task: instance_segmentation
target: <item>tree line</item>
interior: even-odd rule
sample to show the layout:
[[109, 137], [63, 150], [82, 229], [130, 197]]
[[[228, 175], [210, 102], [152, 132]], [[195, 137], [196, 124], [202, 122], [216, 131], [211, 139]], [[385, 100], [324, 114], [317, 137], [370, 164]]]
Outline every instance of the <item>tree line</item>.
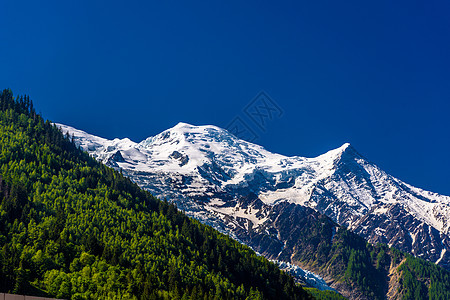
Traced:
[[308, 299], [313, 297], [296, 283], [293, 278], [247, 247], [187, 216], [170, 203], [158, 200], [118, 172], [99, 163], [77, 147], [70, 136], [62, 134], [56, 126], [36, 113], [33, 103], [27, 96], [14, 97], [11, 90], [4, 90], [0, 96], [0, 291], [72, 299], [97, 299], [101, 298], [134, 299]]

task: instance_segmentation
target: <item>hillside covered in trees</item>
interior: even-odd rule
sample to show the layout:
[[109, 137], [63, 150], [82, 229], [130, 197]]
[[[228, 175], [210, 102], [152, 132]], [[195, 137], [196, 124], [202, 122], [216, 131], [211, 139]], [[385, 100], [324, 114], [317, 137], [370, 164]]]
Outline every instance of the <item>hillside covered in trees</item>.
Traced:
[[11, 90], [4, 90], [0, 97], [0, 291], [36, 295], [45, 295], [69, 299], [96, 299], [101, 298], [134, 299], [306, 299], [311, 298], [310, 294], [296, 284], [291, 276], [279, 270], [276, 266], [247, 247], [218, 232], [187, 217], [173, 205], [155, 198], [119, 173], [97, 162], [75, 146], [70, 136], [64, 136], [60, 130], [37, 114], [29, 97], [14, 98]]
[[450, 273], [438, 265], [405, 253], [383, 244], [372, 245], [361, 237], [343, 227], [337, 225], [329, 218], [314, 211], [310, 208], [286, 204], [285, 211], [291, 217], [279, 219], [289, 220], [289, 224], [281, 224], [295, 239], [288, 238], [286, 248], [295, 250], [284, 253], [282, 259], [290, 259], [294, 263], [304, 268], [312, 271], [324, 277], [343, 295], [352, 299], [450, 299]]
[[[37, 114], [29, 97], [14, 98], [11, 90], [4, 90], [0, 96], [0, 291], [72, 299], [280, 299], [344, 299], [339, 295], [330, 291], [306, 290], [296, 284], [291, 276], [279, 270], [276, 266], [247, 247], [205, 225], [187, 217], [172, 204], [157, 199], [118, 172], [99, 163], [75, 146], [70, 136], [64, 136], [60, 130]], [[287, 254], [292, 261], [318, 273], [341, 286], [345, 295], [353, 298], [372, 299], [450, 299], [450, 279], [449, 272], [433, 264], [383, 245], [370, 245], [363, 239], [343, 228], [334, 231], [335, 224], [327, 217], [306, 209], [286, 207], [289, 224], [280, 224], [291, 232], [297, 232], [294, 239], [286, 241], [296, 250]]]

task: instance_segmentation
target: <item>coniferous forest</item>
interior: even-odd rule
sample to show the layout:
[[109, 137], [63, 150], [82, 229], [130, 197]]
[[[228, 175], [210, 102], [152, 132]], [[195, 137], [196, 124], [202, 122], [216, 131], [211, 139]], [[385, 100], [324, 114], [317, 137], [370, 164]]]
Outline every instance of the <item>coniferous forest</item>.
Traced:
[[54, 125], [37, 114], [28, 96], [14, 98], [11, 90], [3, 90], [0, 99], [0, 292], [48, 296], [69, 299], [310, 299], [310, 294], [296, 284], [291, 276], [278, 269], [275, 265], [243, 245], [205, 225], [187, 217], [172, 204], [155, 198], [118, 172], [99, 163], [75, 146], [70, 136], [65, 136]]
[[[70, 299], [319, 299], [344, 299], [339, 294], [330, 291], [306, 290], [296, 284], [293, 278], [247, 247], [185, 215], [172, 204], [155, 198], [118, 172], [103, 165], [75, 146], [72, 137], [62, 134], [58, 128], [38, 115], [29, 96], [14, 97], [11, 90], [4, 90], [0, 96], [0, 292], [46, 296]], [[450, 299], [450, 273], [438, 266], [384, 245], [371, 245], [347, 230], [337, 232], [337, 243], [329, 244], [323, 219], [318, 218], [317, 224], [304, 231], [306, 244], [299, 244], [293, 257], [296, 261], [320, 270], [326, 269], [332, 278], [360, 291], [363, 299], [383, 299], [389, 293], [400, 299]]]

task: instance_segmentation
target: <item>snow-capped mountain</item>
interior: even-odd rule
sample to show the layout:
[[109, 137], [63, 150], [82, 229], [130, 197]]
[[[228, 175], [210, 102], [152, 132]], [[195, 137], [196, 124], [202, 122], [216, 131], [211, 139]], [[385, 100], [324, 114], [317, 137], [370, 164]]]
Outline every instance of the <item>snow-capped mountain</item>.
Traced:
[[257, 145], [239, 139], [225, 130], [214, 126], [194, 126], [180, 122], [174, 127], [138, 143], [125, 139], [106, 140], [65, 125], [57, 124], [62, 130], [74, 136], [75, 142], [97, 159], [110, 166], [121, 169], [137, 183], [157, 196], [173, 201], [188, 214], [242, 241], [272, 259], [282, 259], [289, 262], [289, 257], [283, 256], [283, 252], [291, 237], [285, 233], [294, 225], [281, 225], [279, 218], [284, 214], [292, 215], [295, 206], [308, 207], [326, 215], [339, 224], [347, 227], [373, 243], [382, 242], [449, 268], [450, 264], [450, 197], [422, 190], [407, 184], [389, 175], [359, 154], [351, 145], [347, 144], [314, 158], [296, 156], [290, 157], [272, 153]]

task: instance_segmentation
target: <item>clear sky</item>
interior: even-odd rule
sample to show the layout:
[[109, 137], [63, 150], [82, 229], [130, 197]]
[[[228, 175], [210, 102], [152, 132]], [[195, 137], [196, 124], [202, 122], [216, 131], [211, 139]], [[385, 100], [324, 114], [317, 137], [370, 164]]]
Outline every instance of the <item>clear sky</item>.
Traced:
[[[158, 133], [182, 121], [196, 125], [211, 124], [225, 127], [238, 117], [258, 135], [256, 142], [272, 151], [287, 155], [315, 156], [349, 141], [364, 156], [391, 174], [416, 186], [450, 196], [450, 1], [206, 1], [202, 2], [154, 1], [20, 1], [1, 0], [0, 5], [0, 88], [11, 88], [15, 94], [29, 94], [44, 117], [108, 138], [127, 137], [137, 141]], [[260, 91], [265, 91], [283, 112], [259, 128], [245, 115], [245, 108]]]

